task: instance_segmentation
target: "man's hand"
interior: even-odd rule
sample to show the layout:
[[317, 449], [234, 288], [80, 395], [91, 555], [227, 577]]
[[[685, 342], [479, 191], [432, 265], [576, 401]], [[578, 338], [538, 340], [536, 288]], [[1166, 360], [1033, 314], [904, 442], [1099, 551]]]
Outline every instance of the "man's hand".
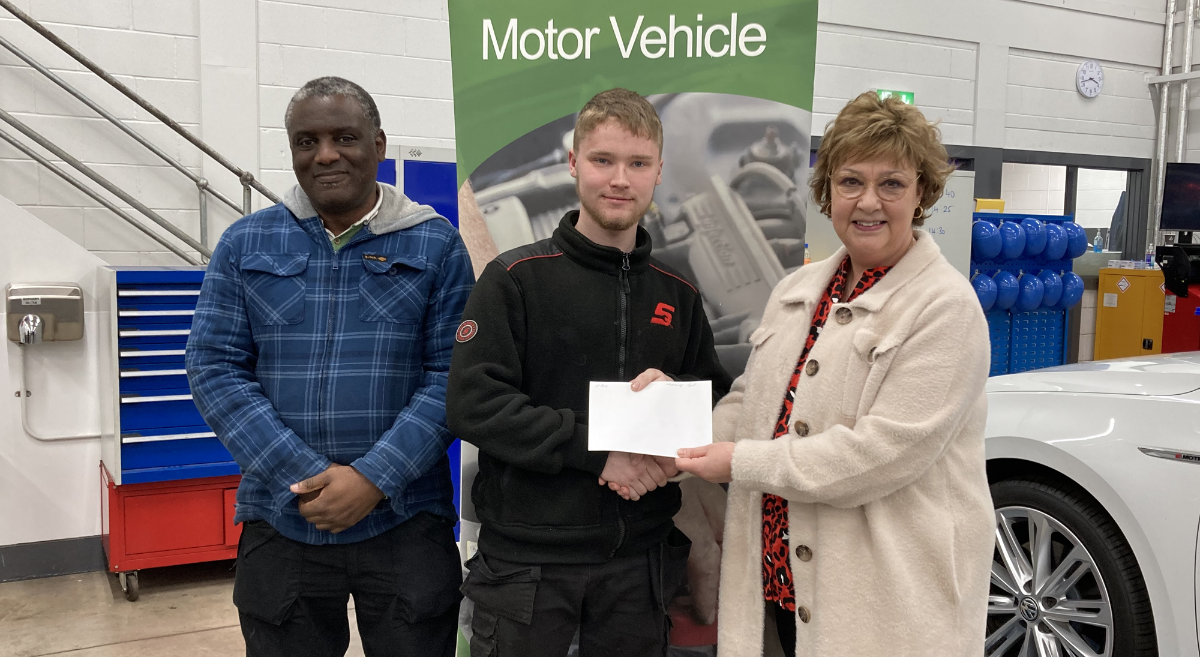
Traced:
[[[678, 475], [679, 471], [676, 467], [676, 458], [653, 456], [644, 456], [644, 458], [652, 458], [662, 470], [666, 477], [671, 478]], [[599, 483], [602, 485], [606, 484], [613, 491], [617, 493], [627, 500], [633, 500], [633, 493], [630, 488], [611, 481], [607, 482], [602, 478]]]
[[336, 534], [356, 524], [364, 518], [386, 495], [353, 467], [332, 464], [324, 472], [291, 486], [290, 490], [299, 497], [299, 511], [304, 518], [321, 530], [329, 531]]
[[610, 452], [604, 469], [599, 480], [600, 485], [616, 485], [628, 490], [628, 495], [622, 492], [622, 496], [635, 502], [643, 495], [667, 483], [668, 477], [653, 457], [622, 452]]
[[669, 382], [674, 380], [659, 370], [651, 368], [646, 370], [631, 381], [631, 387], [634, 392], [638, 392], [644, 389], [649, 384], [653, 382], [664, 381]]
[[[647, 387], [651, 383], [661, 381], [673, 381], [672, 378], [657, 369], [649, 368], [631, 381], [631, 387], [634, 392], [639, 392]], [[635, 486], [631, 486], [614, 479], [602, 476], [599, 483], [608, 487], [619, 494], [625, 499], [635, 501], [648, 490], [639, 492]], [[678, 472], [673, 459], [665, 457], [638, 455], [631, 455], [636, 462], [640, 460], [651, 459], [663, 473], [664, 477], [668, 478], [676, 476]], [[666, 485], [665, 478], [658, 486]], [[609, 464], [604, 471], [608, 472]], [[612, 461], [610, 455], [609, 465]], [[653, 490], [654, 486], [648, 489]]]
[[713, 483], [729, 483], [732, 478], [732, 458], [736, 442], [718, 442], [712, 444], [694, 448], [685, 448], [678, 451], [679, 457], [676, 461], [678, 469], [692, 474]]

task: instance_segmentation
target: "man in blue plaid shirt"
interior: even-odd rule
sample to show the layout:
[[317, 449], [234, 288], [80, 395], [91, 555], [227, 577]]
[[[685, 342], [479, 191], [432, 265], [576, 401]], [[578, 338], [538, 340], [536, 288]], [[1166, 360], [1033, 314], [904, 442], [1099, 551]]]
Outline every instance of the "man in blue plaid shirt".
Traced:
[[453, 439], [446, 426], [445, 399], [451, 344], [474, 279], [466, 248], [450, 222], [375, 178], [387, 143], [376, 104], [360, 86], [340, 78], [318, 78], [301, 87], [290, 102], [285, 119], [298, 186], [287, 193], [284, 202], [241, 219], [224, 233], [214, 253], [202, 288], [187, 349], [187, 370], [197, 407], [242, 468], [235, 520], [243, 524], [234, 593], [249, 656], [344, 655], [349, 641], [347, 598], [351, 594], [366, 655], [454, 655], [461, 570], [452, 530], [457, 517], [446, 450]]

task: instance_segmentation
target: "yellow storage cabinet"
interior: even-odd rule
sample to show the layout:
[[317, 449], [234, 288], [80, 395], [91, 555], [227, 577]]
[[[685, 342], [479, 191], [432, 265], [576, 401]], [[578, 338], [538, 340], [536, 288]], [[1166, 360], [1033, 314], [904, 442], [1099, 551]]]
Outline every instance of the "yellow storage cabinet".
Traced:
[[1164, 278], [1161, 270], [1139, 270], [1106, 268], [1099, 271], [1099, 283], [1096, 307], [1095, 360], [1103, 360], [1161, 353], [1165, 295]]

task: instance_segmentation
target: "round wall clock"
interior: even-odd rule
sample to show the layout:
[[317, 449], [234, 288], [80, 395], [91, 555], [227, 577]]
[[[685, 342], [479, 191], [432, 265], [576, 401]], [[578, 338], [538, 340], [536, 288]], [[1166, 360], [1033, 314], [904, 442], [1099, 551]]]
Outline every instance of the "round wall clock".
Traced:
[[1085, 97], [1092, 98], [1098, 96], [1103, 88], [1104, 82], [1104, 74], [1101, 65], [1097, 62], [1093, 60], [1087, 60], [1081, 63], [1077, 71], [1076, 84], [1078, 92]]

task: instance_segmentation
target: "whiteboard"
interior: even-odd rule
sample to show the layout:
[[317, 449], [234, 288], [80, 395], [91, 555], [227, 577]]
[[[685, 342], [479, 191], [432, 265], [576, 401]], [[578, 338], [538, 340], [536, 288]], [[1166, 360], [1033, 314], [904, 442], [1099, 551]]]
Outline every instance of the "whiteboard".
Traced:
[[930, 216], [926, 220], [923, 227], [933, 238], [948, 261], [966, 277], [970, 278], [971, 232], [974, 203], [974, 191], [975, 171], [955, 171], [948, 179], [942, 197], [929, 211]]

